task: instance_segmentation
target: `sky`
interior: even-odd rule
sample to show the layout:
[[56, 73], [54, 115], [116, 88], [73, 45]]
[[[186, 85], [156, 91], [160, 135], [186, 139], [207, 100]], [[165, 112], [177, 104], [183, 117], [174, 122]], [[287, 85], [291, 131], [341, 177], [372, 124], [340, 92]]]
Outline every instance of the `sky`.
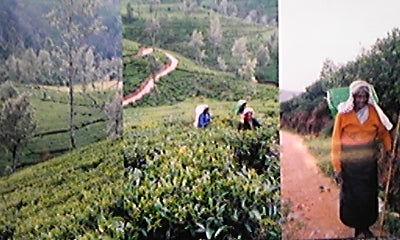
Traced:
[[361, 54], [363, 49], [369, 49], [379, 39], [385, 38], [394, 27], [400, 28], [400, 0], [284, 0], [279, 0], [279, 79], [280, 89], [294, 91], [302, 91], [318, 79], [324, 61], [328, 59], [337, 64], [344, 64], [349, 61], [355, 60], [357, 56]]

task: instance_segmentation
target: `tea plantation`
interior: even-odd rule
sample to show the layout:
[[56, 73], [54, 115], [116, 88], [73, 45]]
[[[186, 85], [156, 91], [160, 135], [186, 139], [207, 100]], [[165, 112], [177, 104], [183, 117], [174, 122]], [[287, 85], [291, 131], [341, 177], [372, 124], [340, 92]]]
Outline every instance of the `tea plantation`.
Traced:
[[[280, 239], [279, 198], [280, 194], [278, 152], [278, 124], [275, 101], [253, 100], [250, 105], [256, 110], [256, 116], [264, 125], [256, 131], [236, 132], [236, 117], [231, 112], [234, 102], [222, 102], [214, 100], [196, 98], [172, 105], [155, 107], [127, 108], [124, 114], [125, 131], [123, 140], [98, 142], [20, 171], [7, 177], [0, 178], [0, 239]], [[194, 105], [201, 101], [208, 103], [213, 111], [213, 122], [207, 129], [197, 129], [192, 126]]]

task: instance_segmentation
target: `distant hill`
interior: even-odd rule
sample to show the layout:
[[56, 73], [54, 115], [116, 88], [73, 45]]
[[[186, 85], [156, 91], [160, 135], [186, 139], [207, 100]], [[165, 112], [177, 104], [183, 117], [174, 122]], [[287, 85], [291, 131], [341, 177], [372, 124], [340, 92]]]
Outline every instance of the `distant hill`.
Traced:
[[301, 94], [303, 92], [297, 91], [292, 91], [288, 90], [280, 89], [279, 94], [279, 102], [284, 102], [289, 100]]

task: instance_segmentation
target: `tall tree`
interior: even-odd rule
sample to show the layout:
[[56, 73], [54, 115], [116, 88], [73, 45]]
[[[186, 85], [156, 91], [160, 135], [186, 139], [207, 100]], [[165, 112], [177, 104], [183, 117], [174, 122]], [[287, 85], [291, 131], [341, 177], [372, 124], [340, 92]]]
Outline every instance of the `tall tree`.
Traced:
[[34, 112], [32, 107], [29, 102], [28, 95], [24, 94], [16, 98], [10, 98], [4, 103], [0, 113], [0, 144], [2, 145], [11, 153], [12, 157], [11, 161], [12, 163], [12, 170], [15, 171], [19, 160], [19, 151], [22, 147], [26, 145], [28, 139], [33, 133], [36, 127], [34, 120]]
[[123, 131], [122, 125], [123, 117], [122, 100], [122, 96], [123, 95], [118, 92], [114, 96], [110, 97], [109, 101], [105, 104], [104, 110], [106, 114], [109, 121], [108, 120], [107, 129], [107, 134], [110, 139], [114, 139], [122, 135], [122, 129]]
[[209, 38], [210, 41], [213, 46], [213, 55], [215, 56], [217, 52], [217, 48], [222, 40], [223, 39], [223, 35], [219, 18], [217, 17], [215, 17], [210, 19], [210, 23]]
[[250, 52], [249, 54], [249, 52], [247, 48], [247, 39], [246, 37], [242, 37], [240, 38], [235, 40], [235, 41], [231, 49], [232, 56], [234, 57], [236, 61], [236, 65], [237, 73], [239, 73], [239, 70], [243, 64], [244, 66], [248, 61]]
[[185, 15], [185, 16], [189, 16], [193, 11], [197, 4], [197, 2], [193, 0], [183, 0], [180, 5], [180, 9], [182, 10]]
[[255, 82], [256, 80], [254, 76], [255, 71], [257, 64], [257, 59], [248, 59], [245, 64], [244, 63], [238, 71], [239, 75], [243, 80], [247, 80]]
[[5, 101], [11, 98], [15, 98], [19, 95], [18, 91], [14, 86], [14, 85], [11, 81], [7, 81], [0, 85], [0, 101]]
[[81, 64], [80, 60], [84, 57], [86, 52], [91, 51], [91, 47], [86, 44], [85, 40], [89, 35], [96, 34], [105, 29], [96, 13], [100, 4], [100, 0], [83, 0], [79, 1], [69, 0], [60, 0], [58, 6], [53, 9], [47, 16], [50, 21], [51, 25], [55, 27], [59, 32], [62, 40], [59, 47], [57, 45], [60, 68], [61, 69], [60, 76], [61, 78], [65, 79], [69, 87], [69, 104], [70, 108], [69, 121], [70, 143], [72, 148], [76, 148], [75, 129], [74, 88], [74, 84], [80, 81], [86, 75], [91, 73], [80, 72], [81, 68]]
[[189, 43], [189, 47], [190, 45], [193, 49], [195, 54], [196, 61], [201, 64], [202, 64], [202, 59], [206, 57], [205, 52], [205, 50], [201, 49], [205, 44], [204, 43], [204, 39], [202, 33], [196, 29], [195, 29], [192, 34], [191, 40]]
[[152, 46], [155, 47], [156, 45], [156, 38], [161, 28], [160, 22], [158, 18], [159, 17], [153, 16], [152, 18], [147, 21], [146, 28], [147, 33], [148, 33], [152, 43]]
[[130, 2], [128, 2], [126, 8], [127, 14], [127, 18], [128, 22], [132, 21], [133, 17], [133, 10], [132, 6]]
[[218, 12], [226, 15], [228, 14], [228, 9], [229, 5], [228, 0], [222, 0], [220, 3], [219, 7], [218, 8]]

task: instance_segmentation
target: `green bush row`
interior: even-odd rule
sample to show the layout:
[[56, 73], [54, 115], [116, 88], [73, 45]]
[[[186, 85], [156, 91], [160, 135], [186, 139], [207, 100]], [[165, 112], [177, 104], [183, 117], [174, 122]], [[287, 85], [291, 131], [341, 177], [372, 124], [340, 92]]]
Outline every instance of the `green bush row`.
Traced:
[[279, 206], [280, 186], [279, 163], [276, 155], [278, 143], [277, 121], [266, 117], [264, 121], [266, 127], [255, 131], [239, 133], [231, 125], [229, 119], [216, 119], [208, 129], [195, 129], [185, 121], [166, 121], [160, 126], [134, 128], [125, 135], [124, 164], [127, 170], [126, 175], [128, 179], [124, 185], [125, 233], [128, 239], [272, 239], [279, 238], [280, 234], [279, 220], [280, 222]]

